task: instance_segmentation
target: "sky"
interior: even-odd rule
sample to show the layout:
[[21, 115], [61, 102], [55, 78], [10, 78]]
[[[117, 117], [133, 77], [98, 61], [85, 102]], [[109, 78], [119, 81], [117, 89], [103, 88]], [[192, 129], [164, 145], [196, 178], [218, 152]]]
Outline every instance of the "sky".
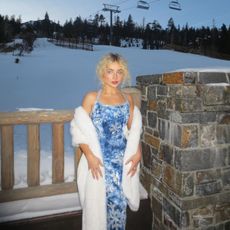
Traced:
[[189, 26], [199, 28], [203, 26], [207, 26], [211, 27], [214, 25], [219, 28], [221, 27], [223, 23], [229, 26], [230, 24], [230, 16], [229, 12], [230, 6], [230, 0], [178, 0], [181, 6], [182, 10], [180, 11], [173, 10], [168, 7], [170, 0], [148, 0], [144, 2], [149, 3], [150, 8], [147, 10], [137, 8], [138, 0], [65, 0], [67, 1], [59, 0], [0, 0], [0, 14], [10, 16], [15, 15], [16, 19], [20, 16], [23, 22], [31, 20], [44, 19], [45, 14], [47, 11], [50, 19], [57, 22], [59, 21], [62, 26], [67, 20], [74, 19], [78, 16], [80, 16], [84, 19], [88, 19], [93, 18], [96, 13], [103, 14], [106, 18], [107, 22], [109, 22], [110, 14], [108, 11], [102, 11], [104, 4], [108, 4], [118, 6], [121, 12], [117, 14], [113, 14], [114, 18], [118, 15], [123, 20], [127, 20], [129, 14], [131, 14], [134, 21], [139, 25], [145, 25], [156, 20], [160, 23], [163, 28], [167, 28], [167, 22], [171, 16], [174, 20], [175, 25], [185, 26], [187, 22]]

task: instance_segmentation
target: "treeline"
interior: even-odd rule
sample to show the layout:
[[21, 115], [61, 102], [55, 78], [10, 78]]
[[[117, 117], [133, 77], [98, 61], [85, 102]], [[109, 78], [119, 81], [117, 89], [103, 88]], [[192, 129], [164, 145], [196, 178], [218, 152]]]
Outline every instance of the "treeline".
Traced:
[[213, 26], [212, 28], [208, 27], [195, 28], [191, 27], [187, 24], [181, 27], [175, 25], [173, 18], [168, 19], [168, 24], [166, 28], [162, 28], [159, 22], [155, 20], [151, 23], [149, 23], [144, 26], [139, 25], [134, 22], [130, 14], [126, 20], [121, 21], [118, 15], [114, 21], [112, 31], [110, 29], [110, 25], [105, 20], [105, 16], [97, 14], [92, 19], [83, 19], [79, 16], [74, 20], [71, 19], [66, 21], [63, 26], [50, 20], [48, 13], [46, 13], [44, 19], [22, 24], [20, 18], [16, 19], [12, 15], [10, 18], [7, 16], [0, 16], [0, 43], [9, 42], [17, 36], [22, 36], [29, 33], [35, 36], [44, 36], [49, 38], [62, 39], [73, 39], [78, 42], [90, 42], [100, 44], [112, 44], [117, 46], [121, 45], [120, 41], [126, 39], [128, 46], [132, 46], [132, 40], [141, 39], [143, 49], [159, 49], [168, 48], [185, 52], [189, 52], [198, 53], [211, 56], [226, 58], [230, 58], [230, 26], [224, 24], [219, 28]]

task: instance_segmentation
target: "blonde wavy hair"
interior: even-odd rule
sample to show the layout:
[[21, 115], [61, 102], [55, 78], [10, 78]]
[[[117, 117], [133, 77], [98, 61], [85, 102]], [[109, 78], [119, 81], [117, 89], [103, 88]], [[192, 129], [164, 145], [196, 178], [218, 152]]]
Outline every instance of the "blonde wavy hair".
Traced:
[[101, 58], [101, 59], [98, 63], [96, 69], [96, 73], [98, 77], [102, 84], [103, 82], [103, 76], [108, 65], [112, 63], [116, 62], [120, 65], [122, 70], [123, 70], [124, 75], [123, 76], [122, 86], [130, 86], [131, 76], [130, 78], [130, 73], [129, 73], [127, 61], [120, 55], [117, 53], [109, 53], [107, 54]]

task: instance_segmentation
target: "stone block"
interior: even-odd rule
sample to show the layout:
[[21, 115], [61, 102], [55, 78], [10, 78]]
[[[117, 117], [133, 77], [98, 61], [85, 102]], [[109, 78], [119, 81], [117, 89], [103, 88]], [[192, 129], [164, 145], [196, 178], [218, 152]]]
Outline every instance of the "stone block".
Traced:
[[147, 101], [142, 100], [141, 102], [141, 106], [140, 110], [142, 115], [146, 115], [147, 111]]
[[230, 168], [226, 168], [228, 169], [224, 169], [222, 173], [222, 182], [224, 187], [230, 188]]
[[230, 102], [230, 86], [216, 85], [202, 85], [204, 86], [200, 86], [200, 88], [204, 105], [220, 105], [229, 104]]
[[147, 126], [147, 127], [144, 128], [144, 133], [147, 133], [154, 136], [154, 132], [153, 129]]
[[209, 226], [213, 224], [214, 222], [214, 217], [213, 208], [212, 206], [208, 206], [207, 207], [196, 209], [192, 215], [193, 223], [193, 224], [195, 228], [199, 228], [204, 229], [204, 228]]
[[198, 81], [198, 83], [202, 84], [217, 83], [228, 83], [228, 79], [227, 78], [226, 73], [222, 72], [199, 72]]
[[225, 153], [224, 152], [220, 153], [216, 153], [216, 149], [214, 148], [207, 148], [205, 149], [196, 149], [186, 150], [176, 149], [175, 152], [175, 161], [174, 163], [176, 168], [182, 171], [195, 171], [205, 169], [210, 169], [214, 167], [222, 167], [226, 165], [226, 161], [227, 157]]
[[167, 107], [166, 105], [167, 109], [171, 110], [175, 110], [175, 98], [171, 97], [167, 97]]
[[176, 98], [180, 98], [182, 94], [183, 85], [168, 85], [168, 96], [171, 97]]
[[151, 176], [149, 172], [146, 172], [148, 171], [142, 168], [144, 167], [142, 167], [140, 175], [140, 180], [142, 184], [146, 190], [148, 194], [151, 194], [152, 180], [152, 174]]
[[163, 181], [171, 190], [177, 194], [181, 195], [182, 183], [182, 174], [169, 165], [167, 164], [165, 164], [163, 168]]
[[158, 220], [162, 220], [162, 203], [158, 201], [160, 200], [155, 199], [155, 197], [151, 197], [151, 204], [152, 210], [154, 214], [154, 217], [158, 219]]
[[212, 170], [198, 171], [196, 173], [196, 180], [197, 184], [199, 184], [210, 183], [218, 180], [221, 179], [221, 170], [219, 169], [210, 169]]
[[154, 86], [150, 85], [148, 88], [147, 96], [148, 100], [156, 100], [157, 98], [157, 86], [152, 85]]
[[201, 98], [182, 98], [180, 99], [176, 99], [175, 102], [175, 110], [176, 110], [183, 113], [192, 112], [202, 112], [203, 110], [203, 106]]
[[[179, 125], [175, 124], [174, 123], [172, 133], [173, 131], [172, 142], [173, 144], [178, 147], [183, 148], [197, 147], [198, 145], [198, 126], [196, 125]], [[170, 133], [170, 130], [169, 131]]]
[[168, 92], [168, 87], [164, 85], [158, 85], [157, 88], [157, 95], [167, 96]]
[[144, 137], [145, 144], [146, 143], [155, 148], [155, 149], [159, 149], [160, 143], [160, 142], [159, 138], [157, 138], [148, 134], [145, 134]]
[[226, 203], [220, 203], [216, 204], [215, 208], [214, 211], [215, 209], [216, 218], [216, 222], [223, 222], [227, 220], [230, 220], [230, 202]]
[[182, 202], [181, 196], [177, 194], [171, 190], [168, 189], [167, 192], [167, 198], [175, 205], [179, 208], [181, 208], [182, 204], [183, 200]]
[[170, 215], [168, 215], [164, 213], [163, 216], [164, 229], [167, 230], [165, 229], [176, 230], [178, 229], [174, 222], [172, 220], [169, 216]]
[[211, 147], [215, 146], [217, 142], [216, 137], [216, 125], [212, 124], [214, 125], [200, 125], [200, 139], [201, 147]]
[[142, 142], [142, 155], [143, 163], [144, 167], [149, 168], [147, 169], [151, 170], [152, 164], [152, 155], [151, 151], [150, 146]]
[[138, 84], [149, 86], [147, 85], [160, 84], [162, 83], [162, 75], [160, 74], [155, 74], [153, 75], [144, 75], [136, 77], [136, 80]]
[[202, 124], [206, 123], [215, 122], [216, 120], [216, 112], [200, 112], [192, 113], [194, 112], [188, 113], [181, 113], [177, 111], [172, 111], [170, 114], [170, 121], [178, 123], [198, 123]]
[[158, 97], [157, 108], [157, 114], [159, 118], [165, 119], [169, 120], [170, 113], [167, 109], [167, 98], [166, 97], [159, 99]]
[[207, 196], [200, 197], [196, 196], [190, 197], [183, 199], [183, 202], [181, 207], [183, 210], [187, 210], [196, 209], [201, 207], [205, 207], [211, 205], [215, 205], [218, 201], [218, 197], [221, 193], [219, 194], [215, 194]]
[[192, 196], [194, 192], [194, 177], [193, 173], [183, 173], [182, 176], [182, 195], [183, 197], [188, 196]]
[[142, 96], [146, 97], [147, 95], [147, 86], [141, 86], [141, 90], [140, 88], [141, 92], [141, 96]]
[[187, 98], [191, 98], [198, 97], [198, 93], [197, 88], [195, 85], [190, 85], [188, 86], [183, 86], [182, 88], [181, 95], [180, 95], [183, 99], [184, 97]]
[[225, 87], [224, 94], [224, 100], [225, 104], [229, 105], [230, 103], [230, 83], [229, 85]]
[[191, 84], [195, 84], [197, 82], [198, 74], [197, 72], [185, 72], [184, 75], [184, 83]]
[[228, 113], [218, 113], [217, 116], [217, 122], [220, 124], [230, 125], [230, 114]]
[[157, 113], [153, 112], [148, 112], [147, 115], [148, 122], [148, 126], [152, 128], [156, 128], [157, 126]]
[[170, 126], [170, 122], [166, 120], [162, 119], [158, 119], [158, 124], [159, 136], [160, 138], [168, 143], [170, 143], [171, 142], [170, 137], [171, 128]]
[[[189, 221], [185, 221], [185, 219], [188, 219], [188, 215], [185, 211], [185, 213], [183, 213], [170, 202], [165, 198], [163, 198], [163, 209], [166, 214], [167, 212], [167, 214], [178, 227], [182, 227], [182, 226], [182, 222], [184, 226], [183, 227], [186, 227], [188, 225]], [[182, 220], [183, 218], [183, 222]]]
[[219, 194], [218, 195], [217, 197], [218, 199], [216, 203], [229, 203], [230, 191], [230, 190], [225, 190], [225, 191]]
[[229, 112], [230, 110], [230, 105], [224, 104], [226, 105], [217, 105], [207, 106], [203, 106], [204, 111], [213, 112]]
[[161, 159], [171, 165], [173, 165], [173, 162], [174, 150], [172, 146], [166, 143], [161, 142], [160, 147], [160, 156], [159, 154], [160, 159]]
[[205, 230], [227, 230], [224, 228], [224, 224], [222, 223], [220, 224], [213, 225], [211, 226], [205, 227]]
[[157, 111], [157, 100], [148, 100], [148, 110], [153, 111]]
[[199, 96], [199, 90], [198, 90], [196, 85], [167, 85], [168, 93], [167, 95], [171, 97], [179, 98], [188, 97], [193, 98]]
[[183, 76], [183, 72], [172, 72], [174, 73], [169, 73], [163, 74], [163, 81], [162, 79], [163, 84], [183, 84], [184, 82]]
[[217, 143], [220, 144], [229, 144], [230, 142], [230, 125], [217, 125], [216, 130], [217, 130], [216, 133]]
[[222, 188], [221, 182], [219, 181], [214, 181], [216, 182], [212, 182], [196, 185], [195, 192], [196, 195], [199, 196], [205, 196], [218, 193], [221, 192]]
[[154, 161], [153, 159], [152, 164], [151, 172], [155, 179], [156, 178], [157, 180], [161, 180], [162, 176], [162, 164], [161, 164], [155, 160]]
[[163, 199], [163, 194], [161, 190], [159, 190], [158, 186], [153, 185], [151, 193], [153, 197], [157, 200], [158, 200], [158, 202], [162, 203]]

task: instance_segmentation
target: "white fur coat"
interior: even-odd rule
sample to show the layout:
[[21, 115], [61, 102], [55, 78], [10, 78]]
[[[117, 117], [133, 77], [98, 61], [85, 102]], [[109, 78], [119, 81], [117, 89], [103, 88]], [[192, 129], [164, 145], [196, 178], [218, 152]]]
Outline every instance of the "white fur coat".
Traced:
[[[89, 230], [95, 229], [100, 230], [106, 230], [106, 200], [104, 168], [100, 167], [103, 175], [99, 180], [93, 179], [91, 172], [88, 168], [88, 164], [85, 155], [83, 154], [80, 160], [77, 172], [77, 182], [81, 204], [83, 211], [83, 215], [82, 230]], [[142, 127], [142, 118], [139, 110], [135, 105], [132, 124], [130, 130], [126, 129], [125, 134], [127, 138], [127, 143], [124, 157], [123, 170], [122, 187], [130, 208], [133, 212], [138, 210], [140, 201], [140, 193], [139, 188], [140, 184], [139, 179], [139, 164], [137, 170], [137, 171], [133, 177], [127, 176], [127, 173], [132, 163], [126, 164], [125, 163], [132, 155], [136, 153], [140, 138]], [[87, 144], [94, 154], [103, 161], [99, 142], [95, 128], [91, 119], [86, 111], [80, 105], [75, 111], [74, 117], [71, 123], [70, 131], [72, 136], [72, 145], [77, 146], [80, 144]]]

